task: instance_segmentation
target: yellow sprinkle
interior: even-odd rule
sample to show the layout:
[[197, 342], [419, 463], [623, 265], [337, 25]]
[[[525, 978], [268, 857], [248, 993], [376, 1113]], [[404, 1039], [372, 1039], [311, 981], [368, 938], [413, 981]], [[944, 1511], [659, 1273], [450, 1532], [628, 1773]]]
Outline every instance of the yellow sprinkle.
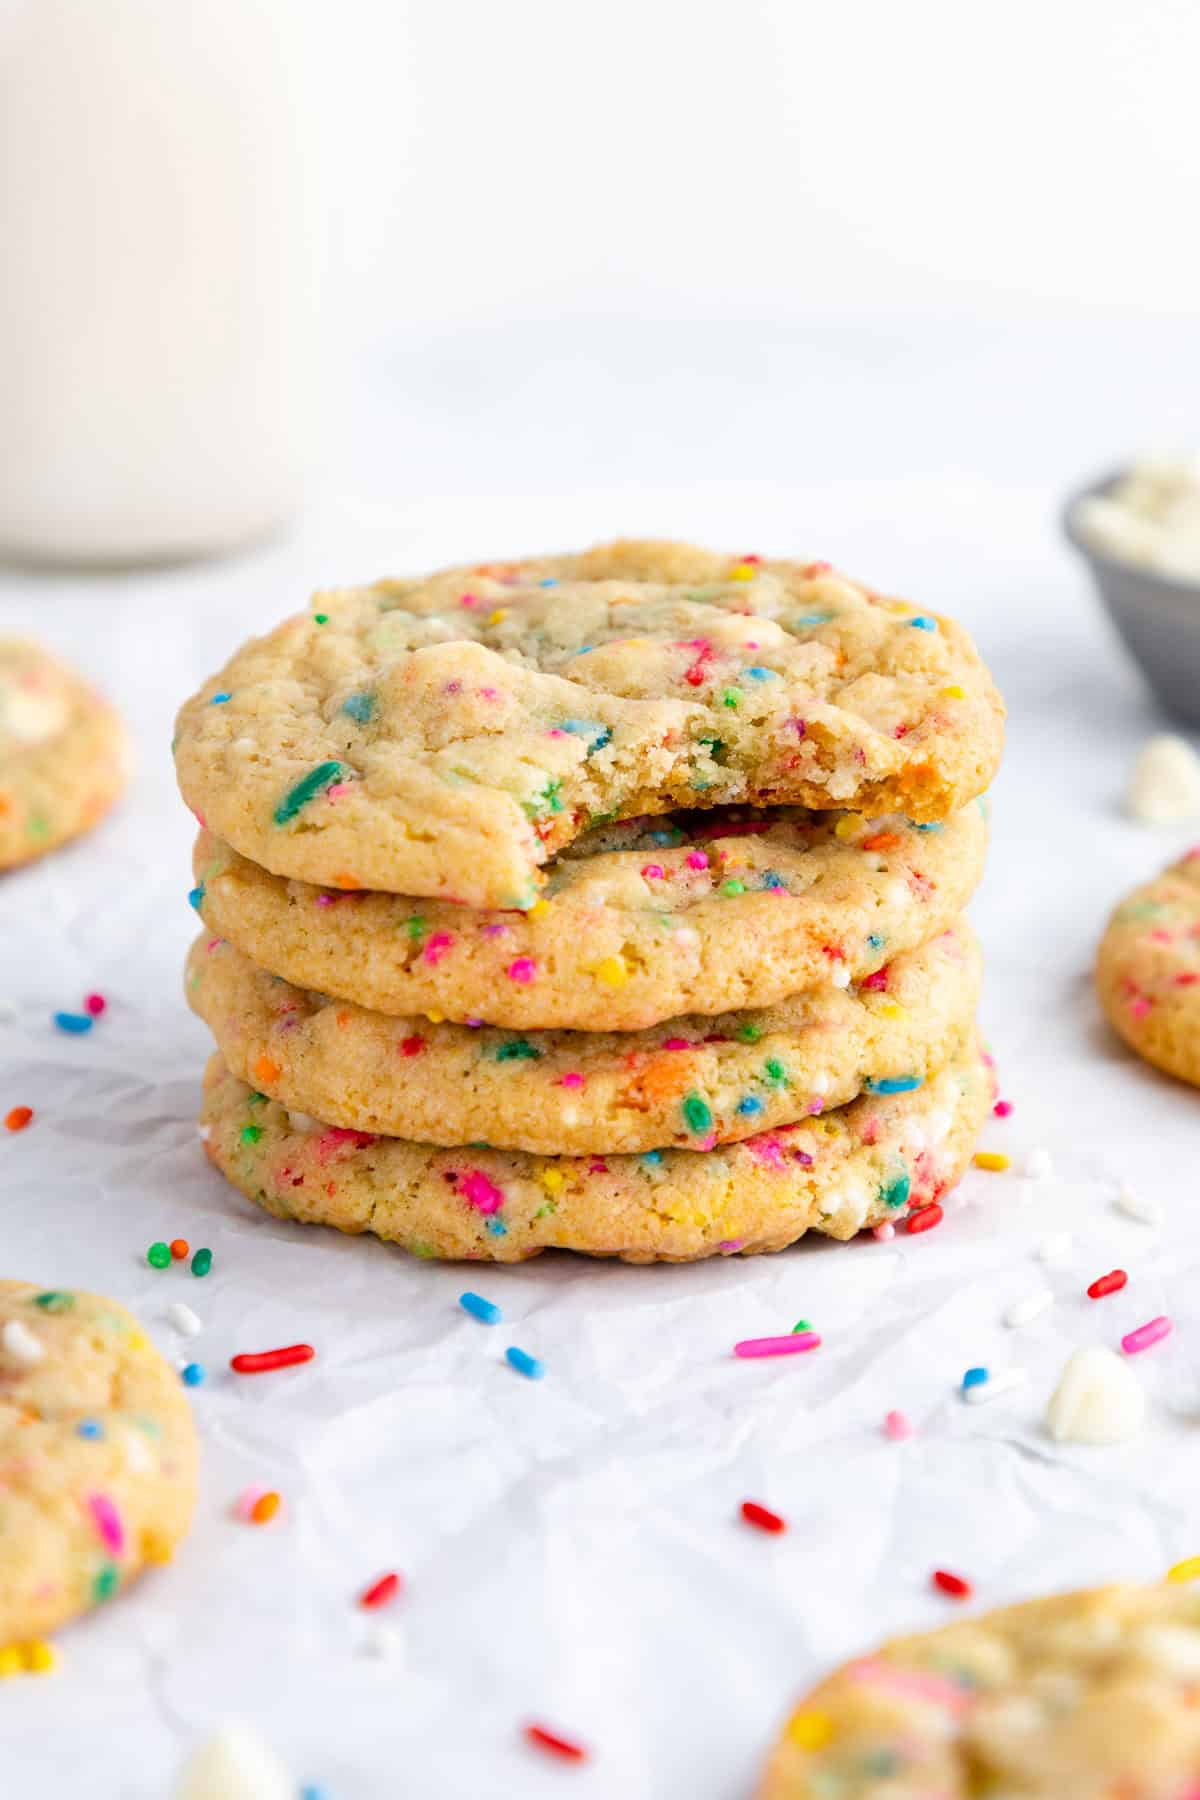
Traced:
[[555, 1194], [560, 1193], [565, 1185], [565, 1177], [560, 1171], [553, 1169], [545, 1169], [539, 1176], [541, 1183], [548, 1193]]
[[1166, 1578], [1169, 1583], [1186, 1583], [1200, 1578], [1200, 1556], [1192, 1556], [1177, 1563], [1168, 1570]]
[[965, 691], [959, 684], [953, 684], [943, 688], [941, 691], [941, 697], [959, 700], [966, 698]]
[[24, 1673], [24, 1659], [21, 1648], [17, 1645], [8, 1645], [0, 1649], [0, 1680]]
[[139, 1330], [135, 1330], [129, 1334], [127, 1346], [130, 1350], [139, 1351], [147, 1348], [148, 1341], [144, 1333]]
[[788, 1724], [787, 1733], [791, 1741], [799, 1747], [808, 1750], [820, 1750], [830, 1742], [834, 1734], [834, 1722], [829, 1715], [820, 1711], [811, 1710], [796, 1712]]
[[894, 1001], [885, 1001], [875, 1009], [880, 1016], [890, 1019], [903, 1019], [906, 1015], [906, 1009]]
[[992, 1152], [976, 1152], [973, 1159], [975, 1166], [981, 1169], [997, 1172], [1006, 1171], [1010, 1166], [1010, 1158], [1004, 1154]]
[[489, 615], [486, 623], [493, 626], [501, 623], [508, 617], [508, 609], [498, 608]]
[[604, 986], [616, 989], [625, 985], [629, 978], [629, 971], [623, 958], [618, 955], [609, 955], [593, 966], [591, 971]]
[[853, 838], [858, 834], [861, 822], [857, 815], [845, 814], [839, 818], [835, 825], [834, 832], [835, 837], [841, 840]]
[[425, 1016], [430, 1023], [437, 1024], [444, 1022], [446, 1016], [438, 1012], [427, 1012]]
[[544, 916], [550, 909], [550, 903], [544, 899], [539, 899], [527, 910], [526, 917], [531, 918], [538, 918]]
[[753, 566], [745, 563], [739, 563], [730, 570], [730, 579], [738, 581], [749, 581], [755, 578], [755, 570]]
[[46, 1673], [55, 1667], [56, 1657], [52, 1646], [44, 1640], [33, 1640], [24, 1647], [25, 1666], [31, 1673]]
[[162, 1533], [152, 1528], [148, 1528], [142, 1532], [140, 1541], [142, 1558], [149, 1565], [163, 1565], [171, 1562], [173, 1553], [171, 1545]]

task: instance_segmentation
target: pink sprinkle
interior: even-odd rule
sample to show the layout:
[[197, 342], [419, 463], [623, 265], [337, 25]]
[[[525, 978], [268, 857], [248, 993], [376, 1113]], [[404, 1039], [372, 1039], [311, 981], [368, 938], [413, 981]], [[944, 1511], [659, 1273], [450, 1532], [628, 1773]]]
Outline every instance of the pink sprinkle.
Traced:
[[772, 1170], [782, 1171], [786, 1166], [781, 1142], [778, 1135], [762, 1132], [743, 1141], [742, 1148], [756, 1160]]
[[822, 1339], [816, 1332], [802, 1332], [740, 1341], [735, 1344], [733, 1354], [740, 1358], [762, 1358], [801, 1353], [820, 1347]]
[[504, 1198], [501, 1191], [482, 1170], [470, 1170], [459, 1179], [459, 1190], [465, 1199], [480, 1212], [486, 1215], [493, 1214], [502, 1207]]
[[1151, 1007], [1151, 1002], [1146, 996], [1136, 995], [1130, 1002], [1130, 1010], [1134, 1018], [1141, 1019], [1148, 1013]]
[[1013, 1103], [1007, 1100], [1001, 1099], [996, 1101], [993, 1108], [993, 1112], [996, 1117], [1003, 1118], [1010, 1116], [1013, 1110]]
[[870, 991], [884, 991], [887, 987], [889, 969], [887, 964], [861, 981], [859, 985]]
[[886, 1221], [879, 1224], [872, 1229], [872, 1236], [876, 1241], [888, 1242], [895, 1238], [895, 1226], [890, 1222]]
[[316, 903], [318, 906], [325, 907], [335, 904], [339, 896], [326, 893], [321, 893], [316, 896]]
[[672, 1037], [663, 1041], [662, 1048], [667, 1051], [678, 1051], [687, 1050], [692, 1047], [689, 1040], [679, 1037]]
[[334, 784], [325, 790], [325, 798], [331, 801], [338, 799], [351, 791], [352, 783], [343, 782]]
[[503, 924], [489, 924], [481, 927], [481, 934], [489, 938], [493, 938], [507, 933], [509, 927]]
[[788, 722], [794, 729], [798, 737], [802, 739], [806, 736], [806, 722], [798, 717], [794, 717]]
[[453, 942], [453, 933], [441, 931], [431, 935], [425, 947], [423, 954], [423, 960], [432, 965], [437, 965]]
[[686, 866], [694, 870], [707, 869], [709, 860], [707, 853], [699, 851], [693, 851], [686, 857]]
[[477, 597], [469, 593], [465, 593], [460, 598], [459, 605], [465, 608], [472, 608], [478, 604]]
[[903, 1412], [893, 1410], [887, 1413], [884, 1420], [884, 1434], [889, 1440], [897, 1442], [906, 1440], [913, 1435], [914, 1427]]
[[862, 1683], [880, 1687], [902, 1696], [944, 1706], [953, 1711], [963, 1710], [972, 1703], [972, 1690], [962, 1687], [939, 1675], [873, 1660], [869, 1660], [852, 1666], [848, 1673], [851, 1679]]
[[125, 1546], [125, 1533], [119, 1512], [111, 1499], [103, 1493], [93, 1493], [88, 1498], [88, 1504], [98, 1533], [109, 1550], [115, 1555], [121, 1555]]
[[559, 1080], [559, 1085], [572, 1089], [581, 1088], [584, 1084], [584, 1076], [579, 1071], [568, 1071]]
[[260, 1485], [250, 1485], [240, 1494], [235, 1504], [234, 1510], [237, 1517], [250, 1522], [255, 1504], [268, 1490]]
[[1173, 1329], [1173, 1324], [1170, 1318], [1164, 1315], [1160, 1315], [1125, 1336], [1121, 1340], [1121, 1346], [1126, 1355], [1134, 1355], [1151, 1347], [1170, 1335]]
[[99, 1017], [105, 1012], [107, 1003], [104, 996], [99, 993], [90, 993], [85, 997], [84, 1006], [86, 1012], [93, 1017]]
[[663, 865], [656, 863], [651, 863], [642, 867], [640, 873], [644, 879], [665, 879], [665, 871]]
[[515, 959], [509, 965], [506, 972], [509, 979], [520, 984], [528, 984], [535, 979], [536, 965], [533, 958], [525, 956]]

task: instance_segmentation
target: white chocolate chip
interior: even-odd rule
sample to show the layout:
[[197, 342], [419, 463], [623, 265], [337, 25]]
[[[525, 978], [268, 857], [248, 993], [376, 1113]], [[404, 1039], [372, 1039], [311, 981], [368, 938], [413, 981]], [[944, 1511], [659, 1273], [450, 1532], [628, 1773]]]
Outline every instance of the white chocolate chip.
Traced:
[[1037, 1146], [1030, 1149], [1025, 1157], [1021, 1172], [1029, 1181], [1037, 1181], [1049, 1179], [1053, 1173], [1053, 1164], [1049, 1150], [1041, 1146]]
[[963, 1390], [963, 1398], [969, 1405], [982, 1405], [1024, 1386], [1028, 1379], [1028, 1372], [1020, 1367], [989, 1374], [987, 1381], [977, 1382]]
[[1141, 1428], [1145, 1418], [1145, 1396], [1129, 1363], [1104, 1346], [1093, 1346], [1076, 1351], [1067, 1363], [1046, 1410], [1046, 1425], [1054, 1441], [1101, 1445], [1117, 1443], [1134, 1436]]
[[1133, 1635], [1129, 1645], [1135, 1652], [1173, 1679], [1194, 1683], [1200, 1676], [1200, 1631], [1180, 1625], [1151, 1624], [1144, 1626]]
[[306, 1133], [316, 1128], [316, 1121], [311, 1115], [295, 1110], [288, 1109], [288, 1115], [289, 1125], [294, 1131]]
[[175, 1790], [175, 1800], [295, 1800], [296, 1784], [272, 1748], [246, 1725], [229, 1724], [222, 1727], [193, 1753], [184, 1767]]
[[1073, 1240], [1068, 1232], [1060, 1232], [1047, 1235], [1038, 1246], [1037, 1255], [1039, 1260], [1046, 1264], [1057, 1264], [1063, 1262], [1071, 1253], [1073, 1246]]
[[1017, 1328], [1030, 1323], [1054, 1305], [1054, 1296], [1047, 1288], [1031, 1293], [1011, 1303], [1004, 1313], [1004, 1324], [1011, 1328]]
[[1164, 1215], [1161, 1205], [1156, 1201], [1145, 1197], [1127, 1186], [1122, 1185], [1118, 1192], [1115, 1203], [1118, 1210], [1130, 1218], [1149, 1225], [1157, 1225], [1162, 1223]]
[[834, 988], [844, 989], [849, 987], [851, 978], [849, 969], [847, 965], [839, 962], [834, 964], [831, 974], [831, 981]]
[[20, 1319], [6, 1321], [0, 1334], [0, 1344], [6, 1357], [18, 1366], [31, 1367], [40, 1362], [46, 1354], [45, 1347]]
[[1186, 821], [1200, 815], [1200, 759], [1184, 738], [1162, 733], [1151, 738], [1142, 749], [1133, 768], [1125, 797], [1125, 811], [1138, 822], [1149, 824], [1168, 824]]
[[193, 1337], [199, 1334], [203, 1328], [202, 1322], [196, 1313], [185, 1303], [176, 1301], [167, 1306], [166, 1315], [168, 1323], [184, 1336]]

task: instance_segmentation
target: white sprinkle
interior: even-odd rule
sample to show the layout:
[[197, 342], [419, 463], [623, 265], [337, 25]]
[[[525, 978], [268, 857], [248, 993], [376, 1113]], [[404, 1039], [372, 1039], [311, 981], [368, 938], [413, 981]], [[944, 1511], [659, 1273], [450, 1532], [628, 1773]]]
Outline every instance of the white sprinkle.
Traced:
[[963, 1398], [969, 1405], [980, 1405], [1023, 1386], [1028, 1379], [1028, 1372], [1020, 1367], [989, 1374], [988, 1379], [963, 1390]]
[[847, 965], [843, 963], [835, 963], [831, 973], [831, 980], [834, 987], [840, 989], [849, 988], [851, 978], [850, 971]]
[[1047, 1288], [1031, 1293], [1011, 1303], [1003, 1315], [1005, 1325], [1011, 1328], [1020, 1327], [1032, 1322], [1054, 1304], [1054, 1296]]
[[1076, 1351], [1069, 1359], [1046, 1409], [1046, 1427], [1055, 1440], [1099, 1445], [1120, 1442], [1134, 1435], [1143, 1426], [1146, 1399], [1136, 1376], [1127, 1362], [1105, 1346], [1093, 1346]]
[[199, 1334], [203, 1329], [202, 1321], [194, 1311], [185, 1303], [174, 1301], [167, 1307], [166, 1316], [168, 1323], [184, 1336], [193, 1337]]
[[295, 1131], [307, 1133], [315, 1129], [317, 1121], [311, 1116], [298, 1110], [288, 1109], [289, 1126]]
[[1021, 1172], [1028, 1180], [1037, 1181], [1049, 1179], [1053, 1173], [1053, 1163], [1049, 1150], [1041, 1146], [1036, 1146], [1029, 1150], [1025, 1156]]
[[199, 1139], [203, 1142], [207, 1142], [211, 1134], [211, 1126], [205, 1123], [199, 1123], [196, 1128]]
[[1158, 1225], [1163, 1222], [1164, 1212], [1159, 1203], [1140, 1194], [1123, 1184], [1118, 1191], [1115, 1204], [1118, 1210], [1129, 1217], [1149, 1225]]
[[39, 1340], [21, 1321], [13, 1319], [6, 1322], [0, 1332], [0, 1343], [6, 1356], [20, 1366], [30, 1367], [40, 1362], [46, 1354], [45, 1347]]
[[1064, 1231], [1048, 1235], [1040, 1243], [1037, 1250], [1038, 1259], [1047, 1264], [1055, 1264], [1063, 1261], [1072, 1253], [1073, 1241], [1070, 1234]]

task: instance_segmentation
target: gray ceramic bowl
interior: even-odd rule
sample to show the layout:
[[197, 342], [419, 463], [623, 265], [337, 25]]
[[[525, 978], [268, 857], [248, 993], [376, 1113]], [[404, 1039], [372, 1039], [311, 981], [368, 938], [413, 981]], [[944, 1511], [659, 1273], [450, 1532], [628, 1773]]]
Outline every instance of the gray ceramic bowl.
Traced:
[[1109, 493], [1124, 472], [1118, 470], [1074, 493], [1064, 508], [1063, 525], [1067, 538], [1089, 565], [1097, 589], [1119, 633], [1166, 710], [1183, 722], [1200, 726], [1200, 583], [1194, 584], [1119, 560], [1089, 543], [1077, 531], [1074, 514], [1080, 500]]

